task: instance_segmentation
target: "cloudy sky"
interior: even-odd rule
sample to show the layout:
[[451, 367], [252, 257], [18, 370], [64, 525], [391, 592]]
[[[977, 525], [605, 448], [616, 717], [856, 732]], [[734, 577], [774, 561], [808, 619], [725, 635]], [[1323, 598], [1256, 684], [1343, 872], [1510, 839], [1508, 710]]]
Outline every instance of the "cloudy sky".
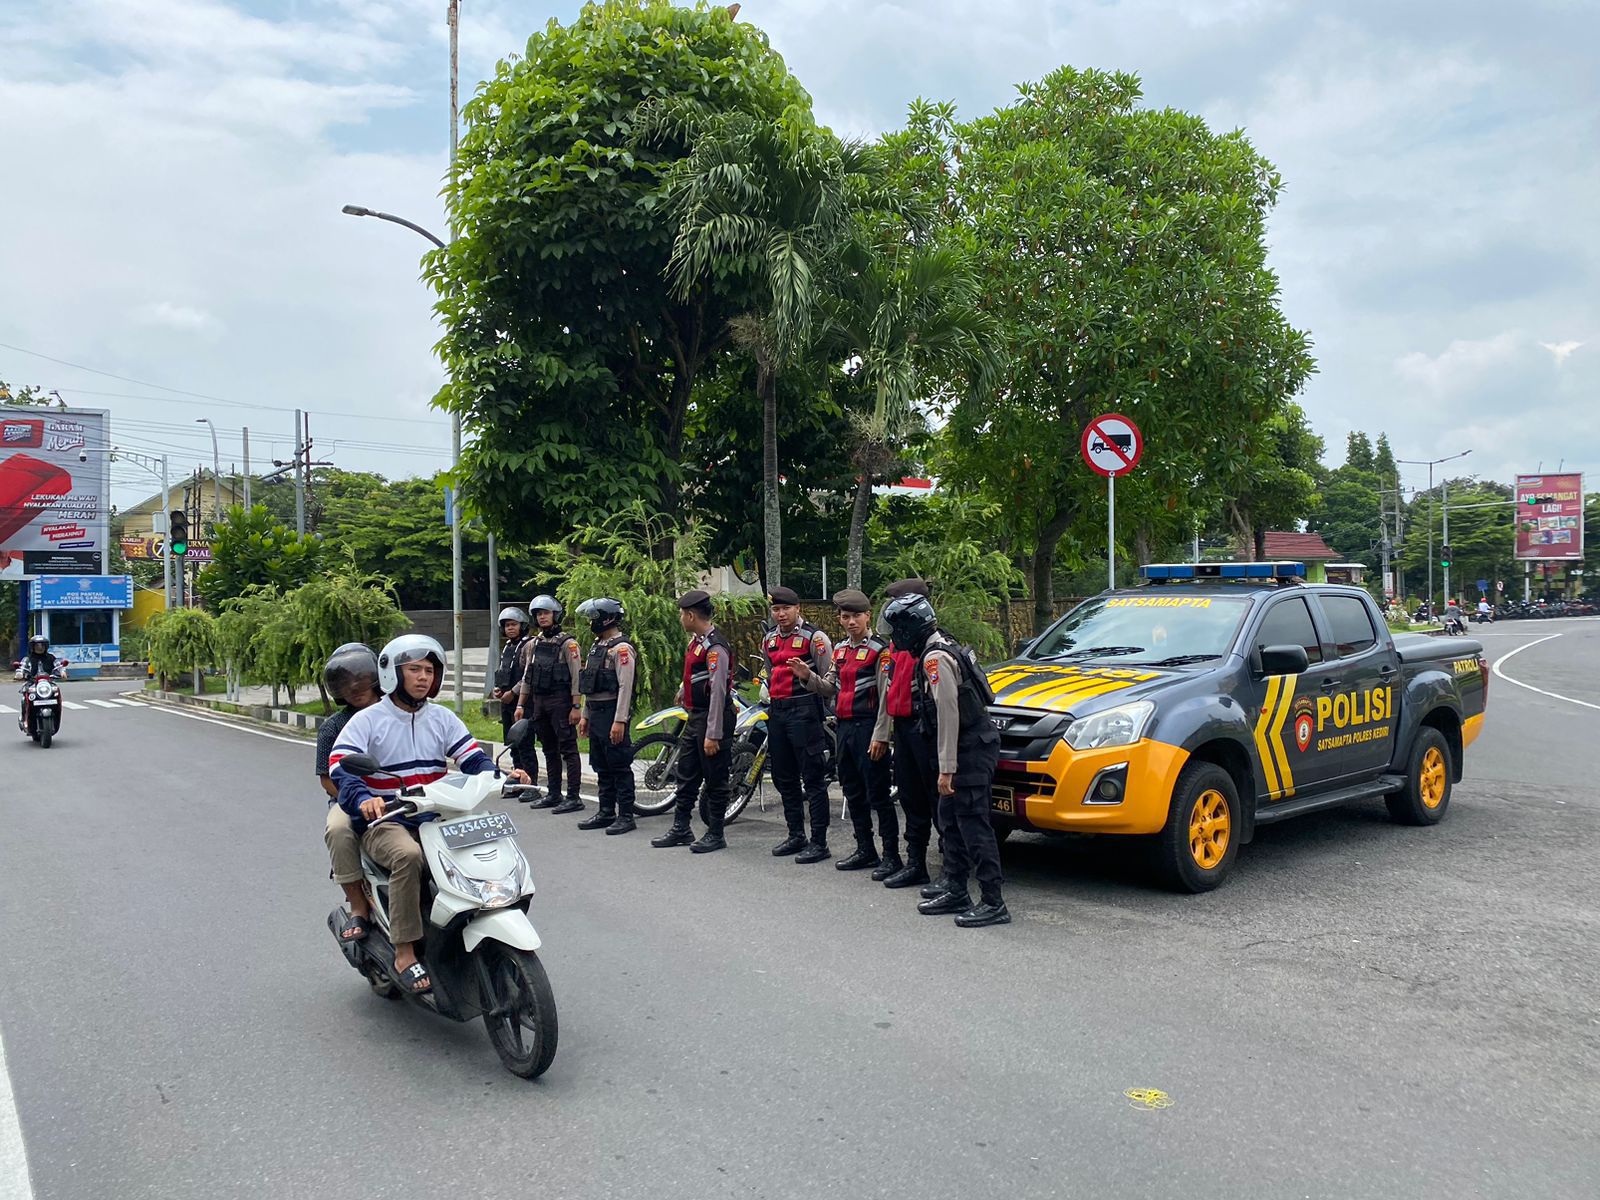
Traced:
[[[1600, 6], [1589, 0], [1416, 0], [915, 0], [745, 0], [740, 18], [762, 24], [834, 129], [868, 136], [897, 124], [912, 96], [952, 99], [970, 116], [1008, 100], [1014, 83], [1067, 63], [1137, 72], [1150, 103], [1194, 110], [1219, 128], [1243, 127], [1288, 182], [1270, 234], [1289, 319], [1312, 332], [1321, 369], [1303, 399], [1336, 464], [1349, 429], [1387, 430], [1400, 458], [1426, 459], [1471, 449], [1462, 470], [1498, 478], [1563, 462], [1600, 484]], [[121, 446], [174, 449], [175, 471], [211, 460], [203, 416], [217, 423], [224, 469], [241, 458], [241, 427], [249, 426], [253, 463], [290, 454], [294, 408], [309, 410], [319, 457], [397, 476], [447, 464], [448, 423], [427, 406], [440, 378], [427, 292], [417, 280], [421, 239], [398, 227], [340, 215], [345, 202], [389, 210], [444, 233], [438, 190], [448, 146], [444, 0], [3, 0], [0, 20], [0, 379], [59, 389], [72, 404], [111, 407]], [[463, 80], [477, 80], [550, 18], [570, 20], [576, 4], [463, 0]], [[114, 475], [121, 504], [148, 493], [140, 471], [120, 464]]]

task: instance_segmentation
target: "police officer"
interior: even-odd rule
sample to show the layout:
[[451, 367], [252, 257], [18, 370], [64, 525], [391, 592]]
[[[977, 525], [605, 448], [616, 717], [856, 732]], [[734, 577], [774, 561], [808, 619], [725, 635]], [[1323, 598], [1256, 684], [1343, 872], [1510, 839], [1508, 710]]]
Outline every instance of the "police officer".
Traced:
[[[870, 748], [879, 709], [879, 683], [887, 644], [872, 634], [871, 604], [866, 594], [856, 589], [844, 589], [833, 596], [838, 619], [848, 639], [835, 645], [826, 675], [812, 673], [802, 658], [793, 661], [790, 668], [809, 690], [832, 701], [837, 724], [836, 764], [856, 837], [856, 852], [835, 863], [838, 870], [879, 869], [874, 876], [881, 880], [901, 870], [898, 818], [890, 791], [890, 763], [884, 754], [873, 755]], [[872, 818], [876, 812], [883, 851], [881, 859], [873, 841]]]
[[[503, 732], [502, 741], [510, 743], [510, 727], [518, 718], [516, 711], [519, 703], [520, 683], [526, 663], [524, 658], [529, 642], [529, 616], [521, 609], [507, 606], [499, 612], [499, 621], [503, 642], [493, 681], [493, 695], [500, 703], [499, 713]], [[511, 747], [511, 755], [514, 767], [527, 770], [531, 779], [536, 777], [537, 764], [527, 741]]]
[[[802, 659], [812, 672], [823, 673], [833, 652], [828, 636], [801, 620], [798, 595], [790, 588], [778, 586], [770, 594], [771, 614], [776, 627], [763, 641], [762, 652], [768, 671], [770, 761], [773, 781], [781, 797], [789, 835], [772, 850], [774, 856], [795, 855], [799, 864], [817, 863], [831, 857], [827, 844], [829, 808], [825, 770], [825, 749], [822, 701], [802, 686], [791, 664]], [[810, 808], [810, 839], [805, 835], [806, 808]]]
[[[685, 654], [680, 702], [689, 714], [680, 736], [673, 827], [651, 842], [652, 847], [663, 848], [690, 845], [693, 853], [709, 853], [725, 848], [724, 822], [730, 794], [730, 750], [726, 747], [731, 738], [735, 709], [733, 695], [732, 648], [725, 635], [712, 621], [713, 607], [709, 593], [696, 588], [679, 597], [680, 621], [690, 638]], [[703, 785], [705, 791], [707, 827], [699, 841], [692, 840], [691, 815]]]
[[[519, 686], [520, 699], [516, 714], [518, 720], [528, 713], [544, 755], [548, 785], [545, 797], [532, 805], [538, 808], [550, 808], [556, 815], [583, 810], [580, 794], [581, 769], [576, 728], [581, 718], [580, 649], [575, 637], [560, 628], [564, 607], [552, 596], [543, 593], [529, 602], [537, 630], [526, 653], [526, 668]], [[566, 799], [562, 799], [563, 765], [566, 777]]]
[[638, 665], [637, 650], [620, 629], [626, 612], [621, 601], [604, 597], [585, 601], [577, 611], [588, 619], [597, 640], [591, 647], [579, 680], [586, 701], [578, 731], [589, 738], [589, 762], [597, 778], [599, 809], [595, 815], [577, 824], [580, 829], [604, 828], [609, 836], [634, 831], [635, 782], [632, 770], [634, 751], [630, 731], [634, 687]]
[[[990, 822], [993, 780], [1000, 741], [975, 678], [978, 669], [962, 646], [937, 629], [935, 612], [927, 597], [906, 594], [889, 602], [883, 611], [896, 647], [917, 655], [917, 719], [934, 748], [944, 841], [944, 891], [918, 902], [918, 911], [927, 915], [954, 914], [957, 926], [980, 927], [1010, 922], [1003, 896], [998, 846]], [[969, 873], [976, 873], [982, 894], [979, 903], [973, 906], [968, 888]]]
[[[880, 706], [869, 753], [878, 760], [889, 754], [892, 736], [894, 783], [905, 818], [906, 861], [903, 869], [882, 875], [875, 871], [873, 877], [892, 889], [928, 884], [927, 854], [934, 832], [939, 828], [937, 776], [934, 754], [916, 719], [917, 655], [894, 645], [884, 660], [880, 688]], [[891, 583], [885, 592], [890, 602], [904, 596], [928, 596], [928, 585], [917, 577]], [[940, 830], [939, 845], [942, 852], [944, 840]]]

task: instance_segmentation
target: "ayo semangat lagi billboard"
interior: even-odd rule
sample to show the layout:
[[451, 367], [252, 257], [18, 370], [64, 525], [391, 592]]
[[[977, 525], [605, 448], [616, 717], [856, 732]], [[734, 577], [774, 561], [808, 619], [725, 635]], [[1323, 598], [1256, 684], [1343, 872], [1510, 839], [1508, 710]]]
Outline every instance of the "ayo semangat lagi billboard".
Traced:
[[0, 578], [33, 578], [44, 575], [100, 575], [106, 568], [110, 463], [109, 414], [106, 410], [85, 410], [0, 407]]

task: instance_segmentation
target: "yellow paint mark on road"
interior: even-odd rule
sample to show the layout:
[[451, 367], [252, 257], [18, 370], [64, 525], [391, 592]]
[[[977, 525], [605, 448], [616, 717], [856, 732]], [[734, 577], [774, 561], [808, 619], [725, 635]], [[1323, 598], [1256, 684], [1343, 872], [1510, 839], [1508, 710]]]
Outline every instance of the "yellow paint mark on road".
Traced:
[[1153, 1110], [1171, 1107], [1174, 1102], [1168, 1093], [1157, 1089], [1144, 1089], [1133, 1088], [1125, 1090], [1124, 1095], [1130, 1102], [1131, 1107]]

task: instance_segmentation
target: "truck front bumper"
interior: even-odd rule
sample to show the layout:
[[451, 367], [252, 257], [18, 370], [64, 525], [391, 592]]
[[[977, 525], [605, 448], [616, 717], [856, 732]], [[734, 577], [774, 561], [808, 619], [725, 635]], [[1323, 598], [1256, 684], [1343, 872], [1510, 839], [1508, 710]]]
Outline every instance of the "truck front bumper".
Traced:
[[1046, 761], [1028, 761], [1001, 757], [994, 779], [992, 813], [995, 822], [1031, 830], [1132, 835], [1158, 833], [1166, 823], [1173, 785], [1189, 755], [1183, 749], [1145, 738], [1135, 744], [1074, 752], [1064, 741], [1057, 741]]

